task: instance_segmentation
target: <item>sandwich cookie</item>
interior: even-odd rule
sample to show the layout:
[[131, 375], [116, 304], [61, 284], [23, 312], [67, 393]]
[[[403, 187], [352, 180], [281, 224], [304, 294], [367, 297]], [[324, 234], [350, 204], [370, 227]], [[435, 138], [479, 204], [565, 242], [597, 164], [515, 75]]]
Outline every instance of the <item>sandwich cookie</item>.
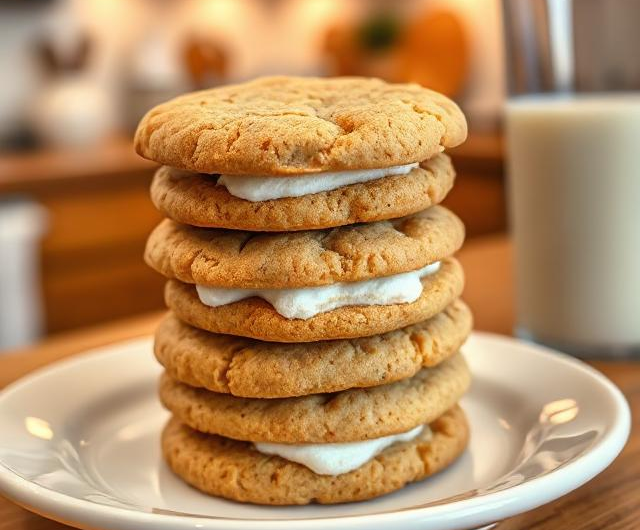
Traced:
[[378, 386], [414, 376], [421, 368], [435, 366], [457, 352], [471, 331], [472, 317], [469, 308], [460, 300], [456, 300], [435, 316], [417, 324], [381, 335], [357, 339], [295, 344], [280, 344], [206, 332], [183, 323], [172, 315], [164, 319], [156, 332], [154, 348], [156, 357], [173, 379], [193, 387], [201, 387], [216, 392], [251, 398], [280, 398], [334, 392], [351, 388]]
[[151, 187], [151, 197], [156, 207], [170, 219], [193, 226], [260, 231], [289, 231], [317, 229], [403, 217], [425, 209], [442, 201], [453, 186], [455, 172], [448, 156], [439, 154], [427, 161], [384, 169], [323, 173], [293, 177], [256, 177], [198, 174], [163, 166], [155, 174]]
[[248, 337], [264, 341], [288, 343], [356, 338], [380, 334], [417, 323], [435, 316], [461, 295], [464, 285], [464, 274], [459, 262], [452, 257], [441, 261], [437, 271], [420, 279], [418, 298], [410, 303], [402, 301], [383, 305], [346, 305], [305, 318], [289, 318], [282, 315], [268, 302], [258, 297], [253, 297], [214, 307], [204, 304], [200, 298], [195, 286], [171, 279], [165, 286], [165, 302], [179, 319], [201, 329], [213, 332]]
[[391, 445], [354, 470], [338, 475], [319, 474], [302, 464], [277, 456], [269, 456], [257, 450], [254, 444], [198, 432], [172, 418], [165, 428], [162, 437], [162, 449], [164, 457], [171, 469], [186, 482], [206, 493], [241, 502], [275, 505], [307, 504], [313, 502], [328, 504], [365, 500], [398, 490], [409, 483], [423, 479], [447, 467], [462, 453], [468, 442], [469, 430], [463, 411], [457, 405], [429, 424], [415, 439]]
[[260, 399], [242, 398], [191, 387], [176, 381], [164, 374], [160, 384], [160, 398], [165, 407], [183, 423], [198, 431], [246, 441], [285, 444], [327, 443], [360, 441], [405, 433], [421, 425], [430, 423], [456, 404], [470, 384], [469, 370], [461, 354], [457, 354], [433, 368], [424, 368], [411, 378], [368, 389], [352, 389], [330, 394], [322, 394], [280, 399]]
[[453, 258], [446, 258], [459, 248], [464, 238], [464, 227], [456, 216], [444, 208], [437, 206], [401, 219], [319, 231], [267, 234], [196, 228], [165, 221], [151, 234], [144, 256], [149, 264], [167, 277], [181, 280], [168, 282], [166, 293], [167, 304], [183, 320], [202, 329], [271, 341], [290, 342], [306, 342], [371, 335], [410, 325], [431, 317], [459, 296], [463, 285], [462, 270]]
[[362, 78], [318, 78], [268, 77], [242, 84], [231, 85], [184, 95], [155, 107], [144, 116], [137, 129], [134, 141], [136, 151], [142, 156], [165, 165], [194, 172], [238, 175], [296, 175], [322, 172], [388, 168], [428, 160], [446, 148], [458, 145], [466, 139], [467, 129], [465, 118], [456, 104], [444, 96], [415, 84], [390, 84], [378, 79]]

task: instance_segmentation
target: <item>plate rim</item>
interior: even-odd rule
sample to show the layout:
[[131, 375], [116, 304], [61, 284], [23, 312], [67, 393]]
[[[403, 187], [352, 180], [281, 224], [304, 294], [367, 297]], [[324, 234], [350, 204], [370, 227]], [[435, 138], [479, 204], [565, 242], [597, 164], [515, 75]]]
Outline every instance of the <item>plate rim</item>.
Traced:
[[[489, 332], [474, 331], [470, 340], [496, 341], [512, 347], [525, 348], [527, 355], [539, 355], [552, 362], [560, 362], [582, 372], [602, 386], [612, 400], [616, 414], [611, 427], [586, 453], [575, 460], [547, 474], [487, 495], [459, 500], [441, 505], [412, 507], [380, 513], [307, 518], [267, 519], [232, 518], [145, 512], [127, 508], [98, 504], [47, 488], [23, 478], [0, 462], [0, 494], [23, 508], [53, 520], [80, 528], [147, 528], [153, 525], [159, 529], [189, 528], [234, 529], [245, 529], [249, 526], [273, 530], [294, 527], [301, 530], [316, 530], [331, 522], [346, 520], [351, 528], [384, 528], [391, 522], [398, 525], [416, 523], [437, 522], [440, 529], [458, 528], [462, 525], [479, 526], [532, 509], [555, 499], [583, 485], [609, 466], [626, 445], [631, 426], [630, 408], [621, 390], [599, 371], [578, 359], [544, 346]], [[143, 336], [86, 350], [34, 370], [0, 390], [0, 404], [12, 394], [36, 383], [42, 377], [48, 377], [79, 363], [90, 363], [97, 357], [111, 354], [115, 350], [134, 347], [144, 347], [152, 342], [152, 336]], [[455, 518], [445, 516], [455, 506]]]

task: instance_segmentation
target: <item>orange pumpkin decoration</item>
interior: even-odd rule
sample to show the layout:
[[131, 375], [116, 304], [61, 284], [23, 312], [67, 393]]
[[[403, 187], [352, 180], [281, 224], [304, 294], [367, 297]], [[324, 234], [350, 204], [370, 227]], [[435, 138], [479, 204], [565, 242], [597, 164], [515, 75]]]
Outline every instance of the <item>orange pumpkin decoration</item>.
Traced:
[[455, 13], [447, 10], [431, 10], [396, 28], [391, 15], [379, 15], [357, 26], [337, 25], [329, 28], [325, 36], [324, 51], [329, 60], [331, 75], [353, 75], [374, 76], [395, 82], [415, 82], [451, 96], [459, 94], [465, 85], [469, 66], [469, 48], [463, 24]]

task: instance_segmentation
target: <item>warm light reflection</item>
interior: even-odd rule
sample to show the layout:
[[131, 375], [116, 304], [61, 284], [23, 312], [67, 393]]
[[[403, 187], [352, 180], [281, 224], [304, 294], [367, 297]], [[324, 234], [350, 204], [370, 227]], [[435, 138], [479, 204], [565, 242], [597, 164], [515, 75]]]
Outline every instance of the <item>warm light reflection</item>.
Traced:
[[551, 402], [544, 406], [540, 415], [540, 423], [549, 423], [556, 425], [567, 423], [573, 420], [578, 415], [579, 409], [577, 402], [572, 399], [564, 399]]
[[140, 437], [141, 433], [144, 432], [144, 426], [139, 424], [134, 423], [121, 428], [115, 435], [116, 439], [123, 442], [133, 440]]
[[51, 440], [54, 435], [53, 431], [50, 426], [49, 423], [42, 419], [35, 417], [25, 417], [25, 427], [28, 432], [32, 435], [38, 438], [46, 440]]
[[320, 20], [324, 22], [330, 17], [339, 15], [346, 8], [341, 2], [334, 0], [308, 0], [304, 2], [300, 2], [297, 6], [296, 14], [305, 20], [311, 22]]
[[238, 16], [242, 16], [244, 11], [246, 10], [246, 6], [236, 0], [198, 0], [191, 5], [194, 12], [194, 18], [215, 23], [219, 23], [230, 24], [238, 20]]

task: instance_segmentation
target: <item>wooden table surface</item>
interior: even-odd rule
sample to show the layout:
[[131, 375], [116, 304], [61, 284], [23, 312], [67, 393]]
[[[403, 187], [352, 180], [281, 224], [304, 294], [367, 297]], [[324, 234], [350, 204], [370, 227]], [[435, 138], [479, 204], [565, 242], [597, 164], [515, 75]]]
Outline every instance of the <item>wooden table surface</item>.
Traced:
[[[503, 522], [499, 526], [499, 530], [549, 530], [553, 529], [582, 530], [635, 530], [640, 528], [640, 363], [624, 362], [594, 362], [593, 365], [620, 387], [631, 404], [632, 414], [632, 435], [623, 452], [607, 470], [584, 486], [554, 502]], [[459, 255], [467, 275], [467, 286], [464, 297], [474, 311], [477, 329], [509, 334], [513, 324], [512, 259], [510, 244], [505, 238], [487, 238], [470, 241]], [[0, 356], [0, 388], [37, 367], [93, 347], [151, 333], [161, 314], [152, 314], [108, 325], [66, 334], [52, 338], [28, 349]], [[69, 527], [48, 520], [27, 511], [0, 497], [0, 530], [61, 530]]]

